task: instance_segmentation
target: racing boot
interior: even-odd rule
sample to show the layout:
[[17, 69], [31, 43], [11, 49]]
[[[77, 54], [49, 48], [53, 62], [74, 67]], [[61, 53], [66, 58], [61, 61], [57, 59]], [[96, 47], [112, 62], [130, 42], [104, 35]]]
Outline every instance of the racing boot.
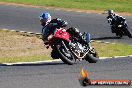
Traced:
[[83, 44], [87, 45], [89, 48], [90, 38], [90, 34], [89, 33], [85, 33], [83, 34], [79, 32], [78, 37], [79, 37], [79, 41]]
[[80, 43], [84, 44], [89, 45], [90, 39], [90, 34], [89, 33], [85, 33], [83, 34], [80, 32], [79, 31], [77, 28], [73, 27], [70, 28], [66, 31], [68, 32], [73, 36], [75, 36], [79, 39]]

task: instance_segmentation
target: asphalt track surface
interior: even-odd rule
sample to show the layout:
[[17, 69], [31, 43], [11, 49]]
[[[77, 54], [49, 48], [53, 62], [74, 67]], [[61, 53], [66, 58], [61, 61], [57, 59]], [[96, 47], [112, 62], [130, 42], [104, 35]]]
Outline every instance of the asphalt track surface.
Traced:
[[[41, 8], [22, 7], [20, 6], [12, 6], [0, 5], [0, 28], [13, 29], [21, 31], [33, 32], [37, 33], [41, 33], [41, 30], [42, 28], [39, 22], [39, 15], [43, 12], [48, 12], [51, 14], [52, 18], [61, 18], [61, 19], [66, 21], [69, 23], [68, 27], [72, 27], [70, 26], [76, 27], [82, 32], [89, 32], [91, 35], [92, 39], [96, 40], [112, 42], [118, 43], [116, 42], [132, 44], [132, 38], [130, 39], [126, 36], [121, 39], [120, 39], [115, 36], [116, 35], [111, 33], [111, 30], [107, 22], [106, 17], [107, 15], [102, 14], [88, 13], [71, 12], [63, 11], [52, 10]], [[130, 31], [132, 31], [132, 18], [131, 16], [127, 17], [123, 16], [126, 18], [129, 28]]]
[[[98, 63], [94, 64], [89, 64], [89, 63], [85, 61], [77, 62], [77, 63], [73, 65], [67, 65], [62, 63], [64, 62], [53, 62], [37, 64], [15, 65], [13, 66], [0, 66], [0, 88], [83, 88], [80, 84], [78, 80], [79, 77], [81, 77], [81, 70], [83, 66], [85, 70], [89, 72], [89, 78], [92, 79], [128, 79], [132, 80], [132, 57], [127, 57], [125, 58], [120, 58], [101, 60]], [[88, 86], [85, 88], [132, 88], [132, 84], [131, 86]]]
[[[89, 73], [89, 77], [92, 79], [128, 79], [132, 80], [132, 57], [126, 57], [122, 58], [116, 58], [104, 60], [100, 60], [98, 63], [94, 64], [89, 64], [88, 62], [84, 61], [78, 62], [75, 64], [71, 66], [72, 65], [67, 65], [62, 62], [53, 62], [37, 64], [32, 64], [7, 66], [3, 64], [0, 65], [0, 88], [83, 88], [79, 83], [78, 79], [81, 75], [81, 68], [84, 67]], [[53, 17], [59, 17], [69, 22], [69, 25], [77, 27], [83, 32], [86, 31], [91, 33], [93, 39], [94, 38], [95, 39], [108, 41], [113, 42], [121, 42], [125, 43], [126, 42], [130, 44], [131, 44], [132, 40], [126, 37], [122, 39], [118, 39], [114, 37], [115, 36], [110, 33], [110, 30], [105, 18], [107, 16], [105, 15], [100, 14], [84, 13], [68, 12], [62, 11], [48, 10], [36, 8], [22, 7], [12, 6], [8, 6], [0, 5], [0, 26], [1, 28], [14, 29], [22, 31], [40, 32], [41, 32], [41, 27], [38, 20], [38, 15], [44, 11], [46, 11], [50, 12]], [[89, 86], [85, 88], [132, 88], [132, 86]], [[131, 29], [132, 21], [132, 17], [126, 17], [126, 18]]]

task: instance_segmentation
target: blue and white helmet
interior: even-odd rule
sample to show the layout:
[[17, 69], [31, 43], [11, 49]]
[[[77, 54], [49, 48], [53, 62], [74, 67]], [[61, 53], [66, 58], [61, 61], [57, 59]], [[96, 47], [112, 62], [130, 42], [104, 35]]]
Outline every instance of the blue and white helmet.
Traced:
[[44, 20], [46, 22], [50, 22], [51, 20], [51, 15], [50, 14], [46, 12], [45, 14], [45, 12], [43, 13], [39, 16], [40, 20]]

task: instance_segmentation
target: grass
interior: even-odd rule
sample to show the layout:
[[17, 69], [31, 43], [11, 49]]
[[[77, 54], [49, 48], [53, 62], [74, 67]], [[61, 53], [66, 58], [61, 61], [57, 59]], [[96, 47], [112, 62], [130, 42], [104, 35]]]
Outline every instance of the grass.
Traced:
[[50, 56], [51, 49], [48, 49], [47, 51], [46, 47], [44, 47], [42, 40], [38, 38], [35, 36], [31, 35], [27, 35], [24, 33], [19, 33], [7, 31], [0, 31], [0, 63], [7, 62], [11, 63], [15, 62], [34, 61], [46, 60], [53, 59]]
[[11, 2], [15, 3], [28, 4], [38, 6], [44, 6], [57, 7], [75, 9], [90, 10], [103, 10], [103, 11], [105, 10], [112, 9], [119, 12], [128, 12], [132, 13], [132, 9], [131, 4], [132, 6], [132, 0], [0, 0], [0, 2]]
[[[23, 33], [14, 32], [6, 31], [1, 31], [0, 29], [0, 63], [6, 63], [23, 62], [39, 61], [46, 60], [51, 60], [52, 58], [50, 56], [51, 48], [47, 49], [44, 46], [42, 40], [38, 38], [35, 36]], [[90, 44], [96, 49], [99, 54], [100, 57], [108, 57], [117, 56], [132, 55], [132, 45], [122, 44], [109, 44], [93, 42]]]
[[119, 43], [121, 44], [111, 44], [101, 43], [93, 42], [92, 45], [92, 47], [93, 45], [98, 52], [99, 54], [99, 56], [104, 57], [108, 57], [119, 56], [123, 56], [132, 55], [132, 45], [124, 44]]

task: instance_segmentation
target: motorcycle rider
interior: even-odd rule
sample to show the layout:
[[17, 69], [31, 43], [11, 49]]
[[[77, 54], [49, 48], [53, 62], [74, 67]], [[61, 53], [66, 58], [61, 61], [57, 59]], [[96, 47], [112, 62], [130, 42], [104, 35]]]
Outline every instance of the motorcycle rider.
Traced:
[[[109, 25], [110, 23], [112, 33], [115, 33], [116, 29], [115, 30], [116, 27], [115, 26], [120, 22], [121, 22], [125, 25], [124, 26], [128, 28], [128, 26], [126, 22], [126, 19], [124, 17], [120, 16], [117, 14], [115, 14], [113, 10], [108, 10], [108, 14], [107, 18]], [[132, 38], [132, 35], [129, 37]]]
[[[42, 38], [44, 42], [44, 44], [48, 44], [48, 42], [47, 38], [50, 33], [54, 33], [53, 32], [57, 27], [57, 29], [61, 28], [66, 27], [68, 23], [65, 21], [63, 21], [60, 19], [59, 18], [51, 19], [51, 15], [50, 14], [46, 12], [45, 14], [45, 12], [43, 13], [39, 16], [41, 25], [43, 26], [42, 31], [42, 37], [44, 38]], [[90, 38], [86, 40], [86, 39], [83, 38], [83, 34], [80, 32], [79, 31], [77, 28], [73, 27], [70, 28], [66, 30], [66, 31], [70, 33], [72, 35], [70, 36], [75, 36], [79, 38], [80, 42], [83, 43], [87, 44], [91, 41], [89, 40]], [[89, 35], [90, 37], [90, 34]]]

